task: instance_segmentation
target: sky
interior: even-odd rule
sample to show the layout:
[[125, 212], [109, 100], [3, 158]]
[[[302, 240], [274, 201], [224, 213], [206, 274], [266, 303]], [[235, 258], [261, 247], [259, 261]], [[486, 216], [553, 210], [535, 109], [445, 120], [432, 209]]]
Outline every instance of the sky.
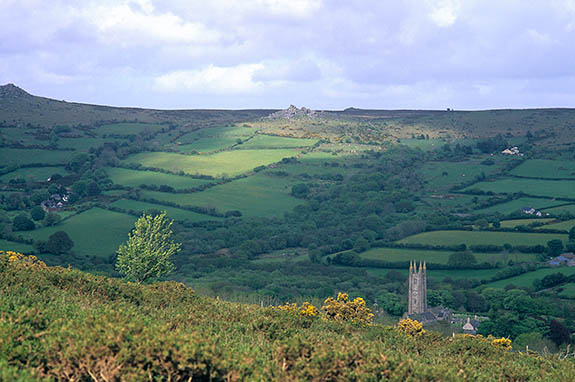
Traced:
[[467, 109], [550, 107], [575, 107], [575, 0], [188, 0], [0, 0], [0, 84], [13, 83], [36, 95], [76, 102], [169, 109], [180, 108], [284, 108], [292, 104], [318, 109], [340, 109], [351, 107], [386, 109]]

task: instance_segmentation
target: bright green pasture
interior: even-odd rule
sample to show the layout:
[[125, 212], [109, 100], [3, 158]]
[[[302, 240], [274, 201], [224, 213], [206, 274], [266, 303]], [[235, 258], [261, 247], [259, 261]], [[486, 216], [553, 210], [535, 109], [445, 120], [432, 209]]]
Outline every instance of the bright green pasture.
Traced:
[[292, 183], [287, 179], [266, 176], [262, 174], [258, 174], [204, 190], [204, 191], [187, 194], [175, 194], [150, 191], [143, 191], [141, 194], [143, 198], [153, 198], [159, 200], [174, 202], [180, 205], [187, 205], [209, 207], [213, 207], [222, 212], [230, 210], [240, 210], [244, 216], [281, 216], [284, 212], [288, 212], [301, 202], [290, 195]]
[[114, 183], [131, 187], [136, 187], [142, 184], [159, 186], [162, 185], [168, 185], [176, 189], [183, 189], [195, 187], [210, 182], [209, 180], [190, 178], [192, 177], [174, 175], [151, 171], [141, 171], [122, 168], [116, 168], [108, 167], [105, 170]]
[[514, 245], [522, 245], [531, 246], [540, 244], [545, 245], [549, 240], [556, 239], [567, 240], [567, 234], [530, 233], [510, 232], [472, 231], [434, 231], [430, 232], [426, 232], [411, 236], [401, 240], [397, 243], [413, 244], [440, 245], [456, 245], [460, 244], [473, 245], [503, 245], [507, 243]]
[[66, 175], [67, 173], [64, 167], [36, 167], [32, 168], [21, 168], [15, 171], [8, 173], [4, 175], [0, 176], [0, 181], [7, 182], [12, 179], [19, 178], [23, 178], [27, 180], [36, 181], [45, 181], [53, 174], [57, 173], [61, 175]]
[[488, 192], [489, 191], [496, 193], [510, 193], [523, 192], [532, 195], [552, 197], [571, 198], [575, 198], [575, 180], [544, 180], [534, 179], [512, 178], [506, 178], [494, 181], [486, 182], [481, 182], [473, 185], [465, 190], [476, 189]]
[[173, 153], [159, 152], [146, 152], [133, 155], [123, 162], [128, 163], [140, 163], [142, 166], [160, 168], [176, 172], [183, 171], [188, 174], [201, 174], [215, 176], [233, 176], [248, 172], [259, 166], [271, 164], [280, 161], [284, 158], [293, 156], [297, 154], [295, 150], [281, 149], [272, 149], [268, 150], [237, 150], [221, 152], [210, 155], [185, 155]]
[[546, 229], [551, 229], [564, 230], [568, 231], [575, 226], [575, 219], [571, 220], [569, 220], [555, 223], [546, 225], [539, 228]]
[[35, 149], [24, 149], [0, 148], [0, 163], [3, 165], [7, 165], [18, 164], [18, 165], [35, 163], [52, 164], [65, 164], [74, 154], [74, 152], [70, 151], [45, 150]]
[[546, 178], [571, 178], [575, 179], [575, 161], [560, 161], [540, 159], [533, 159], [526, 161], [519, 166], [513, 169], [509, 174], [520, 176]]
[[434, 139], [422, 139], [406, 138], [402, 138], [399, 143], [410, 147], [411, 148], [418, 148], [425, 151], [433, 150], [441, 147], [446, 144], [442, 140]]
[[29, 253], [33, 251], [33, 246], [31, 245], [0, 239], [0, 250], [5, 251], [13, 251], [23, 253]]
[[[554, 201], [550, 199], [532, 198], [528, 198], [526, 197], [512, 200], [508, 202], [497, 204], [493, 206], [475, 211], [477, 213], [486, 214], [490, 214], [498, 212], [504, 214], [508, 214], [519, 211], [524, 207], [529, 208], [540, 209], [547, 208], [563, 204], [566, 202], [558, 201]], [[550, 212], [550, 210], [546, 210], [542, 212]]]
[[300, 148], [313, 146], [318, 140], [312, 139], [305, 139], [274, 136], [258, 134], [241, 145], [237, 147], [238, 149], [245, 148]]
[[237, 144], [238, 138], [230, 137], [205, 137], [197, 140], [189, 144], [181, 145], [177, 146], [177, 149], [181, 152], [188, 153], [194, 151], [202, 153], [225, 149]]
[[72, 250], [78, 254], [106, 257], [115, 253], [121, 243], [127, 240], [129, 231], [133, 228], [136, 217], [125, 214], [97, 208], [93, 208], [63, 221], [55, 226], [42, 228], [24, 234], [36, 240], [47, 240], [50, 235], [58, 231], [65, 231], [74, 242], [74, 246]]
[[95, 130], [99, 135], [108, 134], [131, 135], [136, 135], [141, 132], [148, 131], [153, 131], [161, 129], [168, 126], [159, 124], [137, 123], [119, 123], [115, 124], [102, 125]]
[[[554, 220], [555, 219], [549, 218], [545, 218], [543, 219], [522, 219], [504, 220], [500, 222], [502, 228], [512, 228], [523, 225], [526, 226], [532, 223], [547, 223]], [[550, 227], [548, 226], [544, 226], [544, 228]]]
[[513, 277], [507, 279], [499, 280], [485, 285], [492, 287], [503, 288], [507, 285], [512, 284], [519, 287], [525, 287], [532, 286], [535, 279], [541, 279], [547, 275], [555, 273], [562, 273], [568, 276], [575, 274], [575, 267], [557, 267], [553, 268], [544, 268], [529, 272]]
[[[453, 251], [441, 251], [395, 248], [373, 248], [360, 254], [362, 259], [378, 260], [390, 262], [411, 261], [409, 260], [421, 261], [425, 261], [429, 263], [447, 264], [449, 258]], [[532, 254], [515, 253], [511, 254], [503, 253], [473, 253], [478, 263], [486, 262], [493, 263], [497, 262], [506, 263], [510, 260], [517, 262], [533, 261], [536, 257]]]
[[177, 220], [188, 220], [193, 222], [209, 220], [218, 220], [222, 218], [197, 213], [183, 209], [171, 207], [150, 203], [132, 200], [126, 200], [124, 199], [113, 202], [111, 206], [122, 208], [128, 210], [138, 211], [142, 213], [150, 209], [154, 209], [166, 212], [168, 217]]
[[255, 134], [256, 130], [252, 128], [239, 127], [233, 126], [229, 126], [227, 127], [204, 128], [185, 134], [178, 138], [176, 142], [183, 144], [189, 144], [201, 138], [209, 137], [216, 138], [235, 138], [236, 140], [239, 138], [244, 139]]

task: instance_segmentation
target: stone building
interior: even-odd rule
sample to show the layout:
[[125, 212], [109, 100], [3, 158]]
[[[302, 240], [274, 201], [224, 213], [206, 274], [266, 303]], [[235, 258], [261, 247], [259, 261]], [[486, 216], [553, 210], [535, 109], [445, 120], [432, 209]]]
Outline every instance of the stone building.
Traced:
[[408, 299], [408, 315], [417, 314], [421, 314], [427, 311], [427, 290], [426, 267], [425, 262], [419, 264], [419, 269], [417, 269], [417, 264], [411, 261], [410, 265]]

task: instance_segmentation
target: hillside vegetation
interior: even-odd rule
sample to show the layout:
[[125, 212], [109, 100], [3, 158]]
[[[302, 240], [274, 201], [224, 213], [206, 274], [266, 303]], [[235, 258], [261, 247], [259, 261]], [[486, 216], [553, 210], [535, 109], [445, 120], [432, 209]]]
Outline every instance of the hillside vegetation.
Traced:
[[343, 322], [334, 322], [303, 314], [294, 314], [278, 309], [231, 303], [198, 296], [189, 288], [180, 283], [164, 282], [144, 286], [58, 267], [47, 267], [35, 258], [9, 253], [0, 255], [0, 381], [36, 381], [336, 381], [571, 381], [575, 368], [572, 356], [546, 356], [510, 351], [496, 341], [468, 336], [443, 337], [432, 332], [411, 331], [409, 326], [402, 329], [379, 325], [364, 326]]

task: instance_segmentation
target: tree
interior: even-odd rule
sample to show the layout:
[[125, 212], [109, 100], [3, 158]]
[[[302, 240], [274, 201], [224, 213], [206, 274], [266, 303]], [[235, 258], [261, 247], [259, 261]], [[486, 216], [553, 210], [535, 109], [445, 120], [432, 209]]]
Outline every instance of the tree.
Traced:
[[477, 261], [475, 257], [472, 252], [466, 251], [461, 252], [456, 252], [450, 255], [448, 259], [448, 265], [455, 268], [466, 268], [475, 265]]
[[569, 241], [575, 241], [575, 226], [573, 226], [569, 231], [569, 237], [568, 235]]
[[30, 212], [31, 216], [33, 220], [38, 221], [43, 220], [46, 215], [46, 214], [43, 208], [39, 206], [35, 206]]
[[554, 239], [547, 242], [548, 252], [549, 256], [556, 256], [560, 254], [563, 250], [563, 242], [559, 239]]
[[16, 216], [13, 221], [13, 229], [16, 231], [27, 231], [35, 229], [35, 225], [33, 221], [29, 219], [26, 215], [21, 214], [21, 215]]
[[181, 244], [173, 241], [172, 237], [173, 233], [171, 229], [173, 221], [166, 218], [166, 214], [164, 211], [162, 214], [154, 216], [144, 214], [136, 221], [134, 230], [129, 234], [129, 238], [127, 242], [119, 247], [116, 268], [119, 272], [135, 282], [140, 283], [171, 273], [175, 268], [170, 259], [172, 255], [177, 254], [180, 250]]
[[558, 346], [564, 343], [570, 343], [570, 332], [568, 328], [560, 322], [556, 320], [552, 319], [549, 323], [549, 338]]
[[62, 231], [57, 231], [49, 237], [48, 241], [39, 241], [35, 243], [35, 245], [38, 251], [47, 253], [58, 254], [66, 253], [70, 251], [74, 245], [73, 241], [70, 238], [66, 232]]
[[43, 225], [46, 226], [52, 226], [58, 223], [61, 219], [60, 215], [57, 214], [52, 212], [48, 212], [45, 217], [43, 221]]

